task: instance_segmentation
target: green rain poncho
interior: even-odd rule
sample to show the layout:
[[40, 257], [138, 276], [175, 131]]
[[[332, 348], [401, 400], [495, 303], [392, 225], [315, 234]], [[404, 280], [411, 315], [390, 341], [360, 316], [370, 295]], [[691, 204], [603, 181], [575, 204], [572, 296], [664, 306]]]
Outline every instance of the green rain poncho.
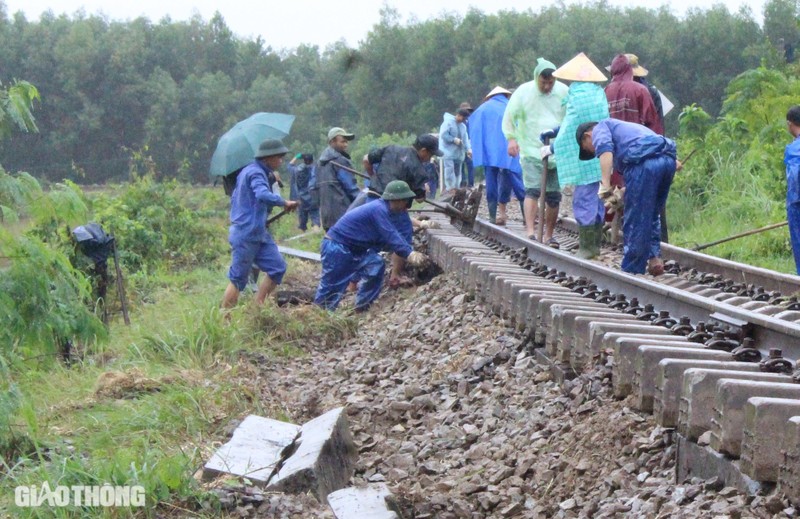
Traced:
[[599, 160], [595, 159], [584, 161], [578, 160], [579, 148], [575, 135], [578, 126], [584, 122], [599, 121], [609, 117], [608, 104], [603, 89], [595, 83], [585, 82], [573, 82], [569, 88], [569, 93], [565, 101], [566, 109], [566, 114], [562, 122], [559, 133], [552, 147], [558, 159], [558, 177], [561, 189], [567, 185], [584, 185], [599, 181], [601, 177]]
[[[540, 161], [540, 149], [542, 144], [538, 136], [544, 131], [559, 126], [565, 114], [565, 100], [568, 94], [568, 87], [560, 81], [556, 81], [550, 93], [546, 94], [541, 93], [538, 87], [538, 79], [543, 69], [556, 69], [554, 64], [542, 58], [538, 58], [533, 81], [520, 85], [512, 95], [504, 114], [502, 128], [507, 139], [515, 139], [519, 145], [521, 158], [530, 158], [536, 161]], [[552, 156], [548, 161], [550, 169], [556, 166]]]

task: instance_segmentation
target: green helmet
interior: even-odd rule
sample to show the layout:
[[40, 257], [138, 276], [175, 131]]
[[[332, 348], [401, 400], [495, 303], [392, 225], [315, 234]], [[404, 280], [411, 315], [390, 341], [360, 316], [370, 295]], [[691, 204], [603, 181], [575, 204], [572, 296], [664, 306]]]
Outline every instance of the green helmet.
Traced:
[[406, 182], [399, 180], [395, 180], [388, 183], [382, 195], [383, 200], [402, 200], [415, 198], [416, 194], [412, 191]]

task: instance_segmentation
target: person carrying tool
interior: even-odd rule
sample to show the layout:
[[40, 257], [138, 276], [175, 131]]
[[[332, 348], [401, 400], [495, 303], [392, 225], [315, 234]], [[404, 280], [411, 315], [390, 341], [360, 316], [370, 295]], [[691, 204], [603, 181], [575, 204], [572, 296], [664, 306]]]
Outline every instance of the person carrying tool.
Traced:
[[681, 164], [677, 159], [675, 142], [641, 125], [608, 118], [600, 121], [585, 122], [578, 126], [575, 137], [580, 148], [579, 159], [586, 161], [599, 158], [602, 178], [598, 195], [603, 200], [612, 197], [611, 176], [614, 169], [622, 172], [626, 187], [624, 198], [626, 213], [623, 226], [624, 242], [624, 252], [621, 267], [623, 271], [635, 274], [649, 273], [655, 276], [663, 274], [664, 266], [660, 256], [660, 226], [659, 211], [666, 201], [675, 171], [681, 169]]
[[[378, 251], [389, 249], [411, 266], [422, 266], [428, 260], [424, 254], [413, 251], [410, 243], [402, 236], [403, 228], [411, 228], [407, 211], [409, 203], [416, 195], [405, 182], [397, 180], [389, 183], [384, 190], [380, 200], [365, 204], [346, 213], [327, 233], [321, 244], [322, 274], [314, 302], [318, 305], [329, 310], [336, 309], [350, 281], [355, 278], [359, 280], [356, 296], [355, 307], [356, 312], [365, 312], [380, 294], [385, 271], [385, 263]], [[399, 272], [393, 270], [391, 277], [399, 276]], [[401, 226], [402, 219], [407, 221]]]
[[370, 177], [369, 191], [361, 193], [356, 201], [351, 205], [351, 209], [362, 205], [368, 201], [380, 198], [387, 185], [396, 180], [401, 180], [408, 184], [418, 200], [424, 199], [426, 195], [425, 185], [428, 180], [428, 175], [424, 164], [429, 162], [433, 156], [443, 156], [439, 148], [439, 141], [437, 137], [431, 134], [424, 134], [417, 137], [411, 147], [405, 146], [391, 145], [372, 150], [368, 154], [364, 164], [366, 170]]
[[229, 284], [225, 291], [221, 305], [222, 308], [231, 308], [237, 303], [240, 292], [246, 287], [251, 266], [255, 264], [266, 276], [259, 286], [256, 297], [257, 304], [262, 304], [281, 282], [286, 271], [286, 264], [266, 227], [266, 216], [272, 207], [281, 206], [289, 213], [298, 207], [298, 202], [285, 200], [271, 191], [269, 178], [274, 178], [273, 172], [279, 168], [288, 150], [280, 140], [269, 139], [262, 142], [255, 156], [255, 161], [245, 167], [237, 177], [236, 185], [231, 197], [229, 240], [232, 250], [232, 259], [228, 274]]
[[327, 136], [329, 145], [320, 156], [317, 169], [317, 188], [319, 192], [319, 203], [320, 219], [323, 229], [327, 230], [331, 228], [346, 211], [359, 194], [359, 188], [352, 174], [343, 168], [352, 169], [352, 164], [347, 151], [349, 144], [356, 136], [339, 127], [330, 128]]
[[784, 162], [786, 167], [787, 189], [786, 207], [790, 236], [797, 272], [800, 276], [800, 105], [795, 105], [788, 109], [786, 118], [788, 130], [794, 139], [785, 149]]
[[579, 124], [608, 118], [609, 114], [605, 93], [599, 83], [607, 80], [603, 74], [583, 52], [571, 60], [557, 69], [552, 75], [559, 79], [572, 81], [566, 101], [566, 114], [559, 128], [555, 128], [540, 135], [542, 142], [549, 138], [554, 140], [551, 145], [542, 147], [542, 157], [548, 157], [552, 151], [558, 158], [558, 178], [561, 189], [568, 185], [575, 185], [572, 199], [573, 213], [578, 225], [579, 237], [579, 249], [577, 256], [588, 259], [598, 256], [602, 238], [602, 229], [605, 212], [604, 203], [597, 197], [601, 178], [600, 164], [597, 159], [586, 161], [579, 160], [579, 147], [573, 138]]
[[469, 108], [459, 108], [455, 115], [444, 113], [439, 135], [440, 145], [443, 153], [444, 187], [443, 192], [454, 190], [461, 187], [462, 169], [465, 158], [472, 156], [471, 146], [465, 122], [471, 113]]
[[473, 162], [475, 167], [484, 166], [487, 203], [491, 222], [500, 225], [505, 225], [507, 220], [506, 205], [510, 200], [512, 189], [520, 204], [520, 208], [524, 210], [525, 190], [522, 179], [522, 170], [518, 157], [511, 157], [508, 153], [508, 143], [502, 131], [503, 115], [512, 93], [501, 86], [497, 86], [486, 95], [483, 103], [470, 115], [469, 133], [473, 151]]
[[[508, 154], [513, 157], [520, 157], [525, 191], [524, 214], [527, 234], [529, 239], [536, 239], [534, 228], [543, 171], [543, 162], [541, 158], [541, 150], [542, 144], [538, 137], [543, 132], [559, 125], [565, 114], [564, 102], [568, 93], [568, 87], [554, 78], [552, 74], [556, 68], [554, 64], [542, 58], [538, 58], [533, 80], [519, 86], [510, 98], [504, 114], [502, 126], [503, 132], [508, 141]], [[558, 243], [553, 237], [561, 196], [555, 160], [549, 158], [547, 162], [548, 170], [545, 188], [545, 204], [543, 242], [558, 248]]]
[[[296, 193], [296, 198], [300, 203], [298, 211], [298, 228], [303, 231], [307, 231], [307, 223], [310, 218], [312, 225], [320, 227], [319, 207], [312, 195], [312, 191], [316, 185], [316, 169], [314, 162], [313, 155], [309, 153], [303, 154], [298, 153], [287, 165], [287, 170], [292, 174], [292, 187]], [[297, 162], [302, 159], [302, 164], [297, 165]]]

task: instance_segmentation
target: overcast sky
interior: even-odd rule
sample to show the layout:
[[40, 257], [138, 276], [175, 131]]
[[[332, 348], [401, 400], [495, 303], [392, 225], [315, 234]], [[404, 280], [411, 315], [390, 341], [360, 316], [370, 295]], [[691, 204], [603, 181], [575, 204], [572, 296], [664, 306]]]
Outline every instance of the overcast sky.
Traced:
[[[156, 22], [168, 15], [173, 21], [186, 20], [196, 13], [207, 21], [219, 10], [232, 32], [242, 37], [254, 37], [260, 34], [266, 43], [276, 49], [295, 47], [304, 42], [323, 47], [343, 38], [350, 46], [356, 46], [379, 19], [379, 11], [386, 1], [382, 0], [283, 0], [259, 2], [236, 0], [221, 2], [217, 0], [135, 0], [131, 1], [83, 0], [5, 0], [8, 14], [23, 11], [29, 21], [38, 20], [43, 11], [72, 15], [81, 10], [88, 14], [102, 14], [113, 20], [125, 21], [144, 16]], [[447, 12], [464, 14], [471, 6], [487, 13], [492, 13], [502, 10], [525, 10], [529, 8], [537, 13], [542, 7], [558, 3], [538, 0], [528, 2], [517, 0], [392, 0], [387, 3], [400, 12], [403, 22], [408, 22], [413, 16], [422, 21]], [[674, 14], [683, 15], [688, 8], [708, 8], [715, 4], [723, 3], [731, 12], [743, 5], [750, 6], [756, 20], [761, 21], [761, 13], [765, 0], [687, 0], [607, 0], [609, 4], [617, 6], [642, 6], [650, 8], [667, 3]], [[581, 3], [565, 0], [566, 4]]]

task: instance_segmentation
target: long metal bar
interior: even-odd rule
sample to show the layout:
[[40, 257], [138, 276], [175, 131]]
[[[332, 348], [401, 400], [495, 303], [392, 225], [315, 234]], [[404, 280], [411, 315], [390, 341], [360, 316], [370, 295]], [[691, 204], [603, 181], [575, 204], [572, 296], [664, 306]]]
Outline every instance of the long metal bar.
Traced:
[[320, 254], [282, 246], [278, 245], [278, 249], [280, 253], [285, 254], [307, 260], [317, 262], [321, 262], [321, 256]]
[[720, 313], [751, 324], [753, 328], [753, 337], [762, 352], [772, 348], [781, 348], [785, 356], [794, 359], [800, 357], [800, 324], [778, 319], [765, 315], [751, 312], [744, 309], [655, 282], [640, 276], [635, 276], [607, 267], [596, 262], [588, 261], [517, 235], [505, 228], [494, 225], [479, 219], [473, 226], [474, 231], [514, 249], [526, 248], [528, 257], [570, 275], [589, 277], [600, 289], [607, 289], [613, 293], [624, 293], [628, 298], [637, 297], [641, 304], [651, 303], [659, 310], [668, 310], [673, 317], [688, 316], [693, 322], [708, 321], [711, 313]]

